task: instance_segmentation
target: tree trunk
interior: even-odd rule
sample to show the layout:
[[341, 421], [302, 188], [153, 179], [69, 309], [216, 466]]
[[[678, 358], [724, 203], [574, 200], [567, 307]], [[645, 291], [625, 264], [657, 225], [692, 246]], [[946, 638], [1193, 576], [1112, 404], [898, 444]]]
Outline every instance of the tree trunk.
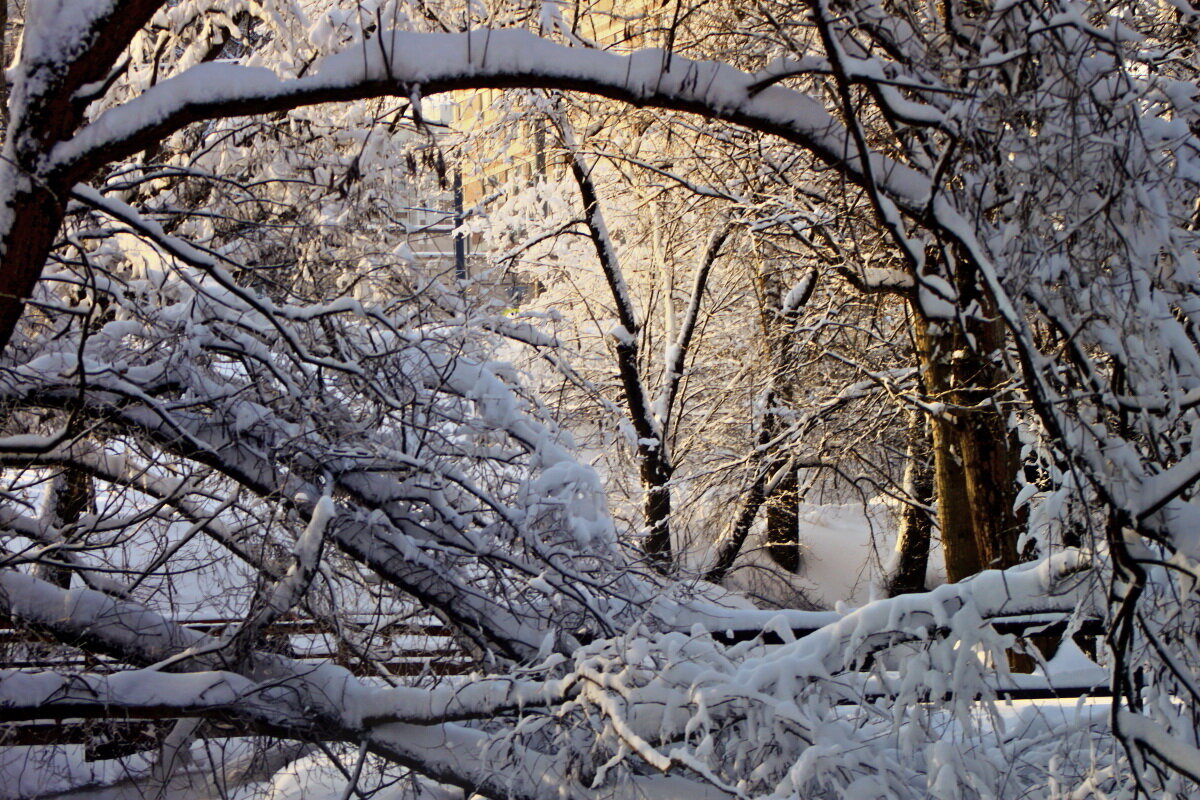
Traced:
[[87, 103], [80, 98], [81, 89], [106, 77], [137, 30], [145, 24], [165, 0], [128, 0], [113, 4], [91, 17], [87, 26], [71, 33], [77, 40], [70, 53], [35, 53], [27, 57], [26, 69], [33, 65], [39, 80], [22, 83], [24, 93], [15, 101], [21, 110], [19, 119], [6, 119], [4, 160], [0, 160], [0, 205], [8, 207], [0, 233], [0, 351], [8, 345], [58, 234], [70, 188], [95, 168], [76, 164], [71, 170], [47, 174], [45, 164], [55, 144], [68, 140], [83, 120]]
[[933, 519], [925, 508], [932, 504], [934, 497], [934, 473], [931, 446], [930, 426], [921, 411], [913, 410], [909, 412], [907, 458], [902, 486], [914, 504], [904, 506], [900, 514], [897, 544], [898, 557], [896, 566], [888, 581], [887, 594], [891, 596], [925, 591], [928, 559], [933, 526]]
[[957, 427], [959, 452], [962, 460], [972, 527], [981, 559], [981, 569], [1004, 569], [1020, 561], [1016, 546], [1022, 525], [1021, 515], [1014, 511], [1016, 474], [1019, 467], [1019, 448], [1013, 446], [1012, 437], [1002, 411], [997, 406], [995, 389], [1007, 382], [1008, 376], [992, 357], [1003, 346], [1004, 330], [998, 322], [992, 321], [971, 326], [977, 349], [960, 351], [961, 357], [955, 360], [957, 383], [955, 398], [960, 408], [969, 409], [960, 414]]
[[[8, 45], [7, 28], [8, 24], [7, 5], [8, 0], [0, 0], [0, 69], [7, 67], [9, 62], [8, 55]], [[0, 74], [0, 140], [8, 126], [8, 81]]]
[[672, 474], [668, 465], [660, 458], [639, 448], [639, 468], [644, 497], [644, 517], [647, 528], [643, 551], [659, 571], [669, 571], [672, 566], [672, 555], [673, 551], [670, 533], [671, 497], [669, 482]]
[[[764, 345], [764, 354], [769, 371], [769, 388], [763, 412], [763, 443], [772, 441], [784, 434], [791, 423], [796, 397], [793, 333], [802, 302], [792, 309], [784, 307], [785, 289], [776, 270], [771, 269], [765, 261], [759, 260], [757, 266], [756, 285]], [[781, 477], [764, 497], [766, 508], [766, 552], [779, 567], [797, 574], [802, 566], [799, 536], [798, 489], [798, 476], [796, 468], [788, 467], [789, 472]], [[786, 453], [775, 452], [770, 462], [786, 463]]]
[[766, 545], [768, 554], [777, 565], [792, 573], [798, 573], [802, 565], [799, 537], [798, 478], [798, 470], [790, 465], [771, 496], [766, 511]]
[[[958, 451], [958, 438], [950, 410], [930, 415], [934, 494], [937, 502], [937, 520], [942, 542], [948, 579], [955, 582], [978, 572], [982, 563], [971, 523], [971, 513], [966, 478]], [[926, 398], [931, 403], [951, 403], [952, 380], [950, 356], [953, 352], [954, 337], [946, 332], [942, 325], [932, 323], [915, 308], [914, 334], [916, 352]]]
[[[26, 300], [31, 297], [48, 254], [53, 244], [64, 214], [66, 187], [33, 185], [26, 191], [17, 191], [11, 207], [13, 224], [11, 229], [0, 233], [0, 350], [10, 341], [24, 310]], [[18, 169], [0, 170], [0, 179], [27, 180], [17, 176]]]
[[734, 522], [727, 538], [720, 542], [714, 564], [704, 576], [704, 580], [714, 583], [721, 583], [732, 568], [742, 548], [765, 498], [764, 490], [767, 478], [764, 471], [760, 470], [754, 481], [744, 494], [741, 508]]
[[[1008, 374], [993, 356], [1003, 347], [1004, 330], [998, 321], [974, 319], [968, 323], [970, 339], [952, 321], [932, 324], [916, 308], [916, 348], [927, 400], [947, 405], [941, 412], [932, 416], [935, 494], [948, 578], [953, 583], [987, 568], [1004, 568], [1018, 563], [1016, 544], [1022, 522], [1014, 509], [1018, 449], [1013, 448], [1006, 420], [997, 404], [996, 391], [1008, 381]], [[973, 300], [982, 304], [986, 313], [986, 299], [977, 297], [961, 301], [965, 304]]]
[[[82, 515], [93, 506], [94, 495], [91, 477], [84, 470], [69, 466], [61, 473], [55, 476], [46, 488], [46, 495], [43, 502], [41, 516], [45, 523], [61, 532], [66, 527], [77, 523]], [[47, 581], [63, 588], [69, 588], [73, 571], [69, 566], [42, 563], [37, 565], [34, 574]], [[71, 540], [63, 537], [62, 544], [69, 544]], [[48, 557], [52, 560], [60, 560], [53, 553]]]

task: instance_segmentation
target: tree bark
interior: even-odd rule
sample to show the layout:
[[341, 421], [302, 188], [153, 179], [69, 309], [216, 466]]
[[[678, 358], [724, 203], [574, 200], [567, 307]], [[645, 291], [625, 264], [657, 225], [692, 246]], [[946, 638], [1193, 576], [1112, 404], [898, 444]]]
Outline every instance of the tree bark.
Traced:
[[671, 495], [669, 483], [672, 473], [668, 464], [654, 453], [639, 447], [639, 465], [641, 482], [644, 493], [644, 516], [647, 532], [644, 542], [644, 552], [649, 560], [660, 570], [669, 570], [672, 565], [672, 545], [670, 533]]
[[931, 448], [930, 425], [921, 411], [914, 410], [909, 413], [907, 459], [902, 486], [912, 502], [901, 510], [898, 528], [897, 549], [898, 557], [896, 566], [888, 581], [887, 594], [891, 596], [925, 591], [929, 551], [934, 521], [926, 509], [934, 501], [934, 473]]
[[792, 573], [798, 573], [803, 564], [799, 538], [799, 521], [798, 470], [793, 467], [787, 467], [787, 472], [779, 482], [768, 503], [766, 513], [766, 545], [768, 554], [777, 565]]
[[931, 414], [935, 494], [948, 578], [952, 583], [988, 568], [1006, 568], [1019, 562], [1016, 544], [1022, 521], [1013, 508], [1015, 497], [1015, 475], [1019, 465], [1006, 420], [997, 402], [997, 393], [1010, 377], [996, 356], [1004, 345], [1004, 329], [999, 321], [988, 316], [989, 304], [979, 293], [968, 265], [958, 264], [959, 305], [963, 307], [978, 303], [983, 312], [967, 320], [965, 332], [956, 321], [932, 321], [915, 306], [914, 339], [926, 397], [931, 403], [944, 404], [939, 413]]
[[[958, 435], [948, 409], [930, 415], [934, 494], [937, 502], [937, 521], [942, 543], [948, 579], [955, 582], [978, 572], [982, 563], [973, 530], [966, 478], [958, 451]], [[950, 356], [953, 352], [954, 336], [946, 332], [943, 324], [930, 322], [914, 304], [914, 336], [916, 353], [926, 399], [931, 403], [950, 403], [952, 383]]]
[[[8, 0], [0, 0], [0, 72], [7, 68], [8, 62], [8, 40], [7, 33], [8, 21], [7, 6]], [[0, 73], [0, 141], [8, 126], [8, 101], [9, 93], [7, 79]]]
[[[33, 185], [26, 190], [17, 192], [12, 204], [12, 219], [20, 221], [0, 243], [0, 257], [4, 266], [0, 271], [0, 349], [10, 341], [24, 310], [25, 303], [32, 295], [47, 257], [53, 245], [65, 211], [66, 186]], [[17, 179], [14, 174], [16, 170], [0, 170], [0, 178]]]
[[665, 431], [656, 422], [641, 371], [640, 326], [615, 247], [609, 235], [596, 188], [592, 180], [590, 170], [574, 147], [572, 138], [563, 127], [563, 142], [572, 150], [571, 167], [580, 195], [590, 236], [607, 283], [622, 331], [614, 347], [626, 410], [631, 425], [638, 438], [635, 450], [644, 497], [643, 505], [646, 533], [643, 543], [643, 552], [654, 567], [663, 572], [669, 571], [674, 563], [670, 527], [671, 502], [669, 482], [674, 470], [667, 448]]
[[[794, 309], [784, 308], [785, 290], [778, 273], [761, 260], [757, 265], [756, 280], [765, 359], [770, 377], [770, 386], [763, 413], [763, 443], [774, 441], [787, 431], [796, 402], [793, 332], [799, 311], [808, 298]], [[764, 497], [766, 508], [766, 552], [779, 567], [797, 574], [802, 566], [799, 537], [798, 476], [796, 468], [788, 467], [788, 471]], [[786, 454], [776, 452], [770, 460], [777, 464], [786, 461]]]
[[[94, 503], [94, 493], [91, 477], [84, 470], [74, 467], [66, 467], [63, 472], [53, 478], [46, 488], [46, 495], [42, 508], [42, 520], [58, 531], [78, 522], [80, 518]], [[38, 565], [34, 574], [48, 582], [63, 588], [69, 588], [74, 570], [69, 566], [42, 563]], [[62, 539], [63, 544], [70, 544], [70, 539]], [[51, 559], [58, 558], [51, 553]]]
[[996, 390], [1007, 382], [1008, 376], [993, 357], [1003, 345], [1004, 331], [997, 320], [978, 323], [971, 332], [978, 349], [959, 351], [964, 355], [955, 362], [958, 384], [954, 395], [960, 408], [965, 409], [957, 422], [958, 448], [962, 462], [971, 521], [981, 562], [980, 569], [1003, 569], [1017, 564], [1020, 559], [1016, 546], [1022, 525], [1021, 515], [1014, 510], [1016, 473], [1019, 468], [1019, 449], [1012, 445], [1012, 437], [1002, 411], [997, 404]]
[[765, 499], [764, 489], [767, 478], [761, 469], [751, 486], [744, 492], [742, 505], [728, 536], [720, 542], [714, 564], [703, 576], [706, 581], [717, 584], [721, 583], [732, 568], [748, 536], [754, 521]]

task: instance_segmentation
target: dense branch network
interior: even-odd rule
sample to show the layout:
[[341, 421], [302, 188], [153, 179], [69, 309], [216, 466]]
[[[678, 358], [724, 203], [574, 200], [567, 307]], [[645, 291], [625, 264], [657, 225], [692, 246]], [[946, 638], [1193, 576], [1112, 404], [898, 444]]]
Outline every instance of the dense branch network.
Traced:
[[[0, 453], [6, 476], [0, 607], [14, 621], [133, 669], [124, 674], [3, 675], [0, 714], [6, 720], [124, 713], [145, 718], [206, 717], [254, 734], [355, 743], [434, 780], [493, 797], [606, 796], [615, 789], [657, 797], [925, 795], [954, 787], [1076, 786], [1122, 767], [1107, 749], [1085, 765], [1093, 722], [1045, 723], [1044, 735], [1003, 738], [981, 721], [1013, 645], [984, 622], [1005, 613], [1088, 610], [1111, 618], [1112, 725], [1145, 790], [1182, 792], [1177, 776], [1200, 779], [1194, 717], [1178, 698], [1200, 696], [1194, 614], [1200, 543], [1193, 493], [1200, 466], [1193, 444], [1200, 387], [1199, 278], [1192, 202], [1198, 177], [1194, 67], [1179, 54], [1187, 25], [1157, 10], [1068, 3], [944, 4], [943, 14], [854, 2], [815, 2], [801, 21], [757, 3], [755, 35], [771, 46], [725, 64], [652, 49], [621, 55], [592, 47], [552, 8], [546, 34], [501, 27], [446, 33], [406, 31], [399, 9], [310, 47], [299, 7], [254, 12], [263, 28], [243, 37], [245, 64], [219, 60], [225, 35], [252, 27], [247, 17], [205, 27], [205, 3], [31, 3], [13, 76], [0, 172], [0, 399], [6, 411]], [[372, 121], [348, 160], [304, 107], [398, 97], [419, 128], [422, 99], [469, 88], [575, 91], [767, 134], [828, 171], [797, 192], [814, 204], [836, 195], [835, 179], [862, 191], [874, 216], [838, 231], [797, 208], [775, 210], [761, 229], [786, 229], [866, 290], [894, 292], [908, 302], [922, 388], [907, 401], [932, 424], [944, 484], [952, 456], [961, 462], [974, 561], [1009, 568], [823, 620], [815, 634], [768, 650], [761, 640], [725, 646], [710, 635], [723, 627], [774, 626], [787, 641], [789, 615], [733, 611], [638, 567], [608, 518], [601, 484], [507, 364], [492, 359], [490, 333], [519, 325], [467, 303], [448, 282], [400, 273], [383, 177], [363, 175], [364, 155], [385, 144], [402, 114], [379, 106], [353, 112]], [[449, 625], [482, 676], [435, 688], [399, 686], [341, 613], [354, 598], [369, 598], [378, 616], [434, 615]], [[707, 269], [723, 245], [720, 233], [706, 254], [656, 411], [632, 344], [619, 353], [627, 403], [656, 491], [671, 481], [665, 436]], [[178, 625], [164, 572], [197, 573], [232, 554], [245, 571], [227, 599], [244, 621], [225, 636], [207, 636]], [[296, 608], [327, 622], [388, 687], [267, 651], [266, 630]], [[639, 326], [585, 161], [573, 159], [588, 228], [626, 335]], [[381, 239], [378, 252], [327, 234], [354, 193], [374, 204], [352, 220]], [[795, 463], [771, 451], [752, 489], [764, 495]], [[329, 157], [304, 173], [288, 160], [295, 148]], [[882, 264], [846, 262], [867, 241], [886, 254]], [[942, 533], [950, 543], [951, 493], [939, 482]], [[194, 47], [171, 37], [196, 25], [207, 33]], [[986, 499], [985, 467], [1007, 480]], [[1107, 580], [1108, 609], [1084, 576]], [[278, 56], [279, 70], [265, 67], [254, 46]], [[1042, 560], [1015, 566], [1028, 542]], [[250, 141], [274, 160], [255, 164]], [[740, 186], [709, 192], [730, 201]]]

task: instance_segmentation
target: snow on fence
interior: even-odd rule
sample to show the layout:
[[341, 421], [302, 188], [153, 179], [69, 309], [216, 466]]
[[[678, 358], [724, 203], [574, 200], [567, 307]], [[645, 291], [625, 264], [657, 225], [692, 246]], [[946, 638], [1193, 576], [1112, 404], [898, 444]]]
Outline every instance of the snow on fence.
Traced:
[[[465, 675], [473, 669], [472, 661], [456, 644], [448, 627], [432, 621], [379, 625], [363, 621], [347, 623], [372, 633], [382, 657], [368, 665], [336, 648], [334, 633], [327, 624], [309, 619], [290, 619], [276, 622], [265, 630], [265, 639], [297, 660], [338, 664], [360, 675], [379, 675], [381, 667], [394, 677]], [[176, 720], [165, 717], [161, 719], [75, 721], [54, 719], [0, 725], [0, 744], [12, 746], [83, 744], [87, 760], [104, 760], [156, 748]], [[1080, 657], [1075, 662], [1048, 674], [1009, 674], [992, 687], [998, 699], [1012, 701], [1112, 696], [1106, 671]], [[1093, 657], [1105, 627], [1099, 619], [1072, 620], [1062, 612], [993, 618], [988, 623], [999, 633], [1013, 635], [1026, 644], [1048, 642], [1076, 643], [1080, 651]], [[0, 618], [0, 648], [23, 652], [22, 659], [0, 659], [0, 668], [30, 670], [84, 669], [97, 672], [120, 671], [120, 663], [88, 654], [65, 658], [57, 657], [48, 650], [59, 645], [39, 638], [36, 633], [12, 628], [9, 622]], [[767, 646], [783, 644], [787, 635], [776, 629], [731, 628], [710, 633], [715, 640], [727, 645], [759, 639]], [[213, 636], [236, 628], [242, 620], [213, 618], [184, 620], [184, 626]], [[820, 631], [820, 625], [790, 628], [791, 635], [799, 639]], [[219, 723], [208, 734], [211, 739], [223, 736]], [[864, 672], [874, 668], [870, 660], [860, 666]], [[827, 614], [813, 614], [813, 622], [821, 622]]]
[[[395, 677], [466, 674], [471, 666], [468, 658], [452, 637], [450, 629], [440, 623], [425, 621], [384, 624], [353, 620], [345, 623], [360, 635], [369, 634], [372, 641], [372, 658], [369, 664], [339, 646], [337, 633], [326, 623], [310, 619], [285, 619], [264, 628], [262, 649], [275, 651], [300, 661], [335, 663], [360, 676], [379, 676], [381, 666]], [[34, 632], [12, 628], [9, 620], [0, 617], [0, 648], [25, 645], [19, 657], [12, 657], [12, 653], [0, 651], [0, 669], [85, 669], [109, 673], [122, 669], [121, 663], [103, 656], [85, 652], [64, 656], [61, 651], [62, 644], [50, 638], [41, 638]], [[184, 627], [205, 634], [218, 636], [245, 623], [243, 619], [193, 618], [177, 621]], [[59, 650], [53, 656], [46, 652], [51, 646]], [[31, 644], [44, 646], [41, 655]]]

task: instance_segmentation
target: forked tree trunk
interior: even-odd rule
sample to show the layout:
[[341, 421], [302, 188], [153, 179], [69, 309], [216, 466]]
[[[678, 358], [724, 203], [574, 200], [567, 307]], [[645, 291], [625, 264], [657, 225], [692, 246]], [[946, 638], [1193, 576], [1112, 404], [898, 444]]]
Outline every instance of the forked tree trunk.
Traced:
[[27, 67], [38, 79], [22, 83], [24, 93], [16, 100], [21, 112], [18, 118], [8, 118], [5, 128], [6, 151], [0, 166], [0, 192], [8, 211], [0, 221], [0, 351], [8, 345], [58, 234], [70, 189], [99, 165], [80, 164], [48, 175], [43, 168], [55, 144], [70, 139], [84, 119], [86, 89], [106, 78], [134, 35], [165, 2], [161, 0], [128, 0], [94, 9], [103, 12], [85, 16], [89, 22], [72, 31], [71, 51], [55, 52], [54, 48], [27, 56]]
[[[966, 477], [958, 451], [957, 431], [948, 407], [939, 413], [930, 414], [933, 490], [937, 505], [937, 519], [942, 541], [948, 579], [955, 582], [978, 572], [982, 563], [971, 523], [971, 514]], [[914, 326], [916, 353], [926, 398], [933, 404], [952, 402], [951, 356], [954, 351], [953, 336], [947, 334], [940, 325], [932, 324], [917, 311]]]
[[[791, 415], [780, 413], [786, 407], [793, 407], [795, 398], [794, 375], [790, 369], [795, 325], [815, 291], [817, 276], [816, 270], [810, 270], [785, 301], [777, 279], [760, 266], [756, 279], [766, 357], [771, 368], [764, 404], [764, 419], [757, 435], [755, 452], [759, 459], [751, 485], [743, 492], [741, 506], [726, 535], [717, 544], [713, 566], [703, 575], [705, 580], [719, 584], [732, 568], [762, 507], [767, 504], [767, 552], [778, 565], [793, 572], [798, 572], [802, 565], [799, 537], [798, 480], [799, 465], [789, 464], [789, 455], [783, 447], [767, 447], [787, 430]], [[772, 480], [780, 469], [789, 470], [778, 481]]]
[[726, 537], [718, 543], [716, 557], [713, 565], [704, 575], [704, 581], [720, 584], [732, 568], [742, 549], [764, 500], [765, 478], [761, 471], [754, 481], [743, 494], [741, 507]]
[[[1018, 455], [1003, 412], [998, 405], [997, 391], [1009, 381], [1007, 372], [995, 356], [1004, 345], [1004, 329], [996, 319], [973, 319], [968, 322], [969, 340], [954, 322], [932, 323], [917, 310], [914, 335], [926, 396], [931, 402], [945, 404], [940, 413], [931, 415], [935, 494], [948, 578], [952, 583], [985, 569], [1011, 567], [1020, 561], [1015, 547], [1021, 527], [1020, 515], [1013, 510]], [[962, 298], [961, 303], [978, 302], [986, 315], [987, 300], [978, 296]], [[960, 292], [970, 277], [960, 279]]]

